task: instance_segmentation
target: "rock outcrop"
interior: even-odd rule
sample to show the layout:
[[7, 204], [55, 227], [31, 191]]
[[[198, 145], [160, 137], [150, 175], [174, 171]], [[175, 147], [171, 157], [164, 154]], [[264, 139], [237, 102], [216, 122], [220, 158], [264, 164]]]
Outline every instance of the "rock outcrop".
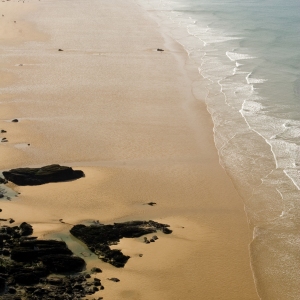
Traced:
[[119, 250], [110, 248], [110, 245], [115, 245], [123, 238], [136, 238], [148, 234], [154, 233], [160, 230], [167, 235], [173, 231], [167, 228], [170, 226], [166, 224], [161, 224], [151, 220], [149, 221], [133, 221], [121, 223], [115, 223], [112, 225], [108, 225], [98, 224], [89, 226], [81, 225], [75, 225], [70, 231], [72, 235], [79, 239], [87, 245], [89, 249], [105, 262], [107, 262], [117, 267], [124, 267], [130, 257], [125, 255]]
[[74, 170], [70, 167], [65, 166], [61, 166], [57, 164], [53, 164], [39, 168], [22, 168], [12, 169], [8, 171], [4, 171], [3, 174], [6, 180], [10, 181], [18, 185], [24, 186], [25, 185], [39, 185], [51, 182], [58, 182], [71, 180], [78, 179], [85, 176], [84, 175], [83, 171], [79, 170]]

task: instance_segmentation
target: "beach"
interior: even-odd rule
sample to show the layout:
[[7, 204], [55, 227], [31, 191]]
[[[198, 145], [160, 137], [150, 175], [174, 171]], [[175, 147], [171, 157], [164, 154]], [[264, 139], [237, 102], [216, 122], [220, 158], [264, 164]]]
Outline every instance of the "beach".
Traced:
[[[91, 256], [87, 260], [87, 268], [98, 266], [104, 271], [100, 276], [103, 280], [105, 288], [89, 298], [102, 297], [109, 299], [258, 299], [250, 263], [249, 247], [252, 237], [244, 209], [244, 204], [233, 183], [221, 166], [214, 142], [213, 124], [205, 103], [194, 97], [191, 86], [200, 77], [194, 68], [186, 66], [187, 55], [184, 49], [176, 42], [134, 1], [124, 2], [118, 0], [103, 2], [89, 0], [84, 2], [58, 1], [0, 2], [1, 30], [0, 48], [1, 110], [0, 128], [6, 130], [7, 143], [0, 143], [0, 171], [21, 167], [31, 167], [57, 163], [85, 171], [85, 177], [78, 180], [37, 186], [17, 186], [9, 182], [8, 186], [20, 194], [9, 201], [1, 199], [2, 218], [14, 218], [17, 224], [25, 221], [33, 225], [35, 235], [44, 238], [64, 238], [77, 256], [85, 248], [67, 233], [73, 225], [97, 220], [106, 224], [134, 220], [151, 220], [168, 224], [173, 231], [170, 235], [157, 234], [159, 238], [155, 243], [145, 244], [142, 239], [123, 239], [116, 247], [131, 257], [124, 268], [118, 269]], [[106, 281], [109, 276], [121, 279], [118, 283]], [[155, 202], [154, 207], [146, 204], [150, 202]], [[11, 122], [16, 117], [19, 122]]]

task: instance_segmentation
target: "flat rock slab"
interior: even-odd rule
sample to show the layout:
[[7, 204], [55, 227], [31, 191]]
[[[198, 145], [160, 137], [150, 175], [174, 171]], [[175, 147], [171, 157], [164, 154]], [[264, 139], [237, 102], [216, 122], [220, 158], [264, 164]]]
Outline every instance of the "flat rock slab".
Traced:
[[115, 223], [112, 225], [106, 225], [100, 224], [87, 226], [80, 224], [81, 225], [76, 225], [70, 230], [71, 234], [86, 244], [90, 250], [96, 254], [100, 259], [113, 265], [116, 267], [124, 267], [130, 257], [123, 254], [120, 250], [114, 249], [110, 249], [110, 245], [114, 245], [119, 242], [123, 238], [136, 238], [148, 234], [154, 233], [159, 230], [166, 234], [172, 233], [172, 230], [168, 229], [169, 225], [158, 223], [151, 220], [149, 221], [133, 221], [121, 223]]
[[23, 186], [31, 186], [44, 184], [52, 182], [58, 182], [78, 179], [85, 176], [84, 175], [83, 171], [79, 170], [74, 170], [70, 167], [65, 166], [61, 166], [57, 164], [48, 165], [40, 168], [22, 168], [12, 169], [8, 171], [4, 171], [3, 175], [7, 181], [8, 180], [18, 185]]

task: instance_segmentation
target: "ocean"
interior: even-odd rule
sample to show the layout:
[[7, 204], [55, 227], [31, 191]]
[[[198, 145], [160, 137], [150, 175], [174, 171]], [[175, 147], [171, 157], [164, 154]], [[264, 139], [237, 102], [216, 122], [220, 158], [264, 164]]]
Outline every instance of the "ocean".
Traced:
[[253, 239], [249, 247], [253, 274], [260, 299], [300, 299], [300, 253], [299, 249], [300, 243], [300, 2], [295, 0], [254, 0], [250, 1], [232, 0], [177, 0], [173, 1], [139, 0], [138, 3], [155, 17], [160, 26], [167, 28], [171, 36], [182, 45], [188, 54], [186, 69], [198, 68], [200, 78], [193, 81], [193, 92], [198, 101], [205, 101], [214, 124], [214, 137], [221, 164], [231, 178], [243, 200], [250, 228], [253, 232]]

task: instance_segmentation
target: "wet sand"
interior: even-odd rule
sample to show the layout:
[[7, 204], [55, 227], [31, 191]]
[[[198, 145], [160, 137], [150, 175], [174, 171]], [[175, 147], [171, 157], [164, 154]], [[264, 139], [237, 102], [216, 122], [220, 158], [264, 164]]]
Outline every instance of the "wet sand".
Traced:
[[[0, 39], [1, 65], [0, 128], [6, 130], [7, 143], [0, 143], [0, 169], [5, 170], [14, 167], [43, 165], [53, 163], [68, 165], [85, 172], [86, 177], [73, 182], [55, 183], [33, 187], [11, 187], [22, 194], [11, 201], [1, 201], [1, 218], [12, 217], [18, 222], [26, 221], [32, 224], [37, 235], [43, 237], [64, 237], [79, 256], [85, 247], [66, 235], [72, 224], [96, 220], [106, 223], [142, 219], [150, 219], [171, 225], [172, 235], [160, 234], [157, 243], [144, 244], [143, 239], [123, 240], [117, 247], [131, 257], [124, 269], [117, 269], [90, 256], [87, 267], [98, 265], [104, 271], [100, 276], [106, 289], [91, 297], [102, 296], [109, 299], [258, 299], [251, 270], [248, 248], [251, 238], [242, 202], [232, 183], [220, 165], [213, 139], [212, 122], [204, 103], [194, 98], [190, 88], [197, 75], [185, 69], [186, 54], [182, 48], [161, 31], [155, 22], [133, 1], [124, 3], [118, 0], [101, 3], [94, 0], [76, 3], [67, 1], [0, 2], [0, 10], [5, 12], [0, 22], [9, 21], [6, 26], [21, 26], [16, 32], [26, 27], [26, 35], [10, 35], [10, 30], [1, 33], [5, 38]], [[116, 277], [122, 280], [118, 283], [106, 281], [107, 277]], [[145, 205], [150, 201], [157, 202], [155, 206]], [[18, 117], [19, 123], [9, 122]], [[67, 224], [61, 224], [58, 219], [63, 219]], [[155, 51], [163, 47], [163, 52]]]

